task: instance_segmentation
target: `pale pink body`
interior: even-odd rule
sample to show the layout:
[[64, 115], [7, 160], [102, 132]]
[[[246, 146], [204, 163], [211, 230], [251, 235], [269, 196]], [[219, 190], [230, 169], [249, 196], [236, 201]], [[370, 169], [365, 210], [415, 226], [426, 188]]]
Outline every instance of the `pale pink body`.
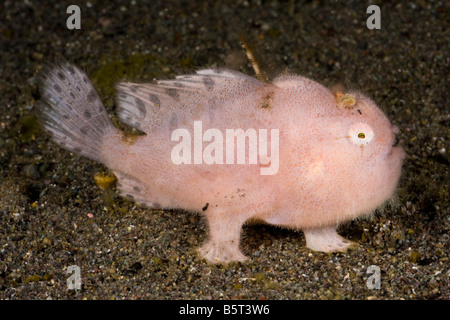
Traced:
[[[226, 70], [204, 70], [194, 75], [178, 77], [172, 81], [161, 81], [156, 84], [142, 84], [122, 83], [118, 87], [119, 118], [128, 124], [146, 132], [131, 142], [126, 140], [120, 131], [108, 124], [97, 135], [98, 147], [94, 148], [89, 134], [71, 134], [79, 137], [75, 142], [65, 137], [70, 128], [59, 129], [55, 122], [60, 117], [57, 109], [63, 106], [68, 93], [53, 90], [52, 83], [70, 87], [75, 83], [85, 86], [86, 95], [93, 93], [90, 84], [76, 80], [85, 76], [75, 68], [67, 65], [44, 71], [43, 84], [46, 101], [50, 108], [42, 107], [44, 113], [54, 113], [44, 116], [44, 125], [64, 147], [104, 163], [115, 173], [119, 181], [118, 187], [124, 195], [150, 207], [176, 208], [202, 212], [206, 215], [210, 229], [210, 240], [199, 250], [207, 260], [214, 262], [227, 262], [246, 259], [239, 249], [239, 239], [242, 225], [253, 218], [277, 225], [304, 230], [308, 247], [321, 251], [343, 251], [351, 244], [336, 233], [336, 227], [341, 223], [372, 212], [392, 196], [398, 183], [405, 154], [400, 147], [393, 147], [397, 130], [375, 104], [362, 94], [354, 93], [355, 103], [350, 107], [339, 106], [335, 96], [330, 90], [307, 78], [296, 76], [282, 76], [268, 85], [242, 74]], [[174, 164], [171, 158], [171, 149], [178, 143], [171, 140], [171, 133], [178, 128], [192, 129], [193, 121], [202, 121], [204, 130], [214, 128], [224, 131], [228, 129], [279, 129], [279, 172], [273, 175], [260, 175], [260, 165], [240, 164]], [[88, 100], [88, 104], [81, 107], [76, 118], [86, 124], [92, 123], [92, 117], [82, 119], [91, 104], [99, 106], [98, 96], [93, 103], [90, 98], [80, 99], [79, 104]], [[99, 113], [99, 121], [106, 121], [103, 114]], [[58, 71], [68, 76], [58, 78]], [[357, 138], [364, 131], [366, 138]]]

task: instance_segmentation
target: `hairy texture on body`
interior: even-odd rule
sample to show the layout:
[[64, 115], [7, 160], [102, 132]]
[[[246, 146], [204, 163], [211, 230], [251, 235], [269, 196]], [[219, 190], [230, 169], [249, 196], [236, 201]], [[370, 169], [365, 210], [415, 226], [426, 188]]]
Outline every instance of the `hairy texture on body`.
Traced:
[[[58, 65], [46, 65], [38, 76], [42, 97], [38, 106], [40, 118], [44, 127], [62, 147], [106, 165], [118, 177], [118, 187], [122, 195], [151, 208], [177, 208], [204, 213], [209, 223], [209, 240], [198, 250], [207, 261], [224, 263], [246, 259], [239, 249], [240, 235], [243, 223], [255, 219], [279, 226], [304, 230], [307, 246], [313, 250], [329, 252], [346, 250], [351, 244], [336, 233], [337, 226], [346, 221], [370, 214], [393, 196], [399, 179], [405, 154], [401, 147], [393, 145], [399, 128], [393, 126], [373, 101], [359, 92], [335, 93], [309, 78], [295, 75], [278, 77], [270, 83], [265, 83], [238, 72], [225, 69], [205, 69], [193, 74], [147, 84], [125, 82], [117, 85], [118, 116], [122, 121], [146, 134], [129, 141], [123, 138], [123, 133], [113, 126], [95, 90], [85, 74], [73, 65], [66, 62]], [[171, 141], [173, 130], [184, 129], [192, 132], [194, 121], [201, 121], [204, 130], [212, 128], [225, 132], [229, 128], [279, 130], [279, 169], [274, 175], [260, 175], [260, 169], [265, 165], [262, 160], [257, 164], [174, 164], [170, 154], [177, 142]]]

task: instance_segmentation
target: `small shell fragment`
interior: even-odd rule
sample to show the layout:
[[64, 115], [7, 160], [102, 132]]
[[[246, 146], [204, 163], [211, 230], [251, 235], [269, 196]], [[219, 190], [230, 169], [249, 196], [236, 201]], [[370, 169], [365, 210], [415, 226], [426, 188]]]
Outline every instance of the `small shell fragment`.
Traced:
[[98, 187], [103, 190], [106, 190], [112, 187], [112, 186], [116, 180], [116, 178], [114, 175], [110, 174], [104, 174], [96, 173], [94, 176], [94, 180]]

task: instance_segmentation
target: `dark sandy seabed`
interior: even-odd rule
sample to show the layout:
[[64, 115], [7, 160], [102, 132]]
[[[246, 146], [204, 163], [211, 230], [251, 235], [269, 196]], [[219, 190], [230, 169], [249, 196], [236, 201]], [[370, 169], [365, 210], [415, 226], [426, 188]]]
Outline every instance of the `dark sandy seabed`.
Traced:
[[[373, 3], [365, 1], [221, 1], [213, 2], [164, 0], [145, 3], [112, 1], [73, 2], [55, 1], [3, 1], [0, 5], [0, 109], [0, 299], [449, 299], [449, 138], [449, 1], [377, 1], [381, 8], [382, 30], [368, 30], [366, 8]], [[377, 212], [373, 219], [350, 222], [339, 228], [340, 234], [360, 244], [357, 248], [346, 253], [324, 254], [306, 249], [303, 233], [265, 225], [248, 225], [243, 230], [241, 248], [250, 258], [248, 263], [223, 266], [210, 265], [196, 256], [195, 250], [207, 237], [206, 221], [200, 214], [171, 210], [148, 210], [121, 198], [112, 190], [104, 193], [94, 182], [93, 174], [106, 171], [103, 166], [60, 149], [40, 128], [33, 113], [38, 94], [35, 74], [46, 61], [62, 57], [76, 64], [88, 72], [113, 118], [115, 110], [113, 84], [121, 80], [150, 81], [155, 78], [166, 78], [207, 66], [225, 66], [253, 75], [253, 71], [239, 44], [238, 32], [245, 33], [270, 76], [286, 71], [306, 75], [328, 86], [339, 83], [361, 90], [373, 98], [401, 130], [399, 141], [408, 155], [395, 204]], [[77, 3], [82, 11], [82, 30], [68, 30], [65, 25], [67, 5]], [[67, 290], [66, 271], [70, 265], [81, 267], [82, 290]], [[367, 268], [373, 264], [381, 270], [381, 289], [369, 289]]]

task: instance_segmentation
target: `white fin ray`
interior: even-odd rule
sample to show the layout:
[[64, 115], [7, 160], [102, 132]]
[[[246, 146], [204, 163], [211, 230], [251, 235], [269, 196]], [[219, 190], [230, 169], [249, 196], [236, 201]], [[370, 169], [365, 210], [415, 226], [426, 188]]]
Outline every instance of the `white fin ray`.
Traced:
[[172, 129], [180, 127], [186, 124], [185, 120], [189, 119], [190, 121], [204, 117], [237, 97], [242, 98], [242, 94], [253, 92], [265, 86], [265, 84], [253, 78], [242, 73], [225, 69], [206, 69], [198, 71], [194, 74], [177, 76], [174, 80], [162, 80], [154, 84], [121, 83], [117, 86], [119, 107], [118, 114], [120, 119], [129, 125], [147, 133], [155, 132], [157, 130]]
[[149, 201], [150, 198], [148, 194], [146, 194], [147, 187], [144, 183], [130, 175], [120, 171], [114, 171], [114, 173], [118, 179], [117, 188], [120, 192], [122, 196], [138, 203], [139, 204], [144, 205], [149, 208], [160, 208], [159, 204]]
[[66, 62], [56, 64], [48, 64], [41, 69], [37, 77], [42, 98], [37, 105], [38, 116], [45, 130], [50, 133], [58, 144], [69, 150], [97, 161], [101, 161], [99, 150], [100, 150], [105, 136], [110, 132], [116, 130], [113, 125], [96, 91], [84, 72]]

